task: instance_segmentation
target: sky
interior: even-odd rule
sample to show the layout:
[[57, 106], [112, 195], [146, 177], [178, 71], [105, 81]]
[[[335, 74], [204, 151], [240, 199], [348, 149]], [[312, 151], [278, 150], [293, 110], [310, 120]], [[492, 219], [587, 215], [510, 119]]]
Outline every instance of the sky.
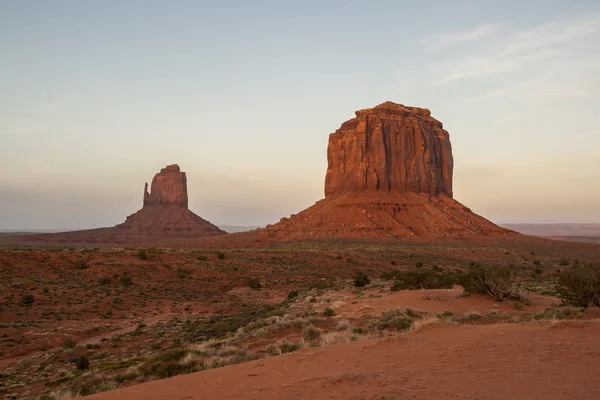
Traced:
[[215, 224], [264, 225], [307, 208], [323, 197], [328, 136], [357, 111], [387, 101], [428, 108], [449, 132], [455, 160], [454, 198], [494, 222], [600, 222], [600, 4], [597, 0], [455, 1], [321, 0], [188, 1], [120, 0], [91, 1], [0, 0], [0, 229], [77, 229], [116, 225], [141, 207], [144, 184], [166, 164], [178, 163], [187, 174], [190, 209]]

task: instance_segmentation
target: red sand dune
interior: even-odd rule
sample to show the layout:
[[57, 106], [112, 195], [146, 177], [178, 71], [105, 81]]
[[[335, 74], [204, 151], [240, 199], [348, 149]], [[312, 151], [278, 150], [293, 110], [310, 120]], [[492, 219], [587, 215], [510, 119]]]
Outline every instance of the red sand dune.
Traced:
[[538, 323], [481, 325], [477, 326], [437, 325], [400, 337], [349, 343], [314, 349], [304, 349], [295, 353], [148, 383], [91, 396], [89, 400], [218, 399], [363, 399], [457, 399], [554, 399], [600, 399], [600, 385], [597, 381], [600, 364], [600, 342], [596, 339], [600, 328], [598, 321], [574, 321], [559, 323], [545, 321]]

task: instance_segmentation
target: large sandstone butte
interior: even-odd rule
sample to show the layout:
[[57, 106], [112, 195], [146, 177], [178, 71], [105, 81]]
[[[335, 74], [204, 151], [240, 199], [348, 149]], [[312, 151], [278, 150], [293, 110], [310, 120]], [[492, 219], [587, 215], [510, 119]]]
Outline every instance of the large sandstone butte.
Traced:
[[389, 190], [395, 189], [402, 192], [426, 193], [433, 196], [443, 194], [452, 198], [452, 185], [453, 157], [448, 132], [443, 129], [442, 123], [431, 117], [429, 110], [387, 102], [373, 108], [356, 111], [356, 117], [343, 123], [338, 130], [330, 135], [327, 154], [328, 164], [325, 182], [325, 196], [364, 189]]
[[185, 208], [188, 208], [187, 181], [186, 174], [180, 171], [180, 167], [175, 164], [161, 169], [160, 173], [156, 174], [153, 179], [151, 185], [151, 193], [148, 192], [148, 183], [145, 184], [143, 206], [154, 205], [172, 205]]
[[121, 243], [152, 242], [163, 239], [180, 238], [194, 238], [226, 234], [226, 232], [195, 214], [188, 209], [187, 179], [185, 172], [181, 172], [179, 166], [174, 164], [166, 167], [156, 174], [152, 180], [150, 192], [148, 192], [148, 183], [145, 184], [143, 200], [143, 206], [140, 210], [126, 218], [125, 222], [113, 227], [53, 234], [31, 235], [24, 237], [28, 241], [59, 243], [115, 244]]
[[448, 239], [469, 240], [482, 237], [513, 236], [514, 232], [499, 227], [454, 200], [452, 188], [453, 158], [448, 132], [443, 129], [442, 123], [431, 117], [430, 110], [386, 102], [373, 108], [356, 111], [356, 117], [343, 123], [339, 129], [330, 135], [327, 154], [328, 164], [325, 181], [325, 198], [311, 207], [276, 224], [245, 234], [255, 241], [291, 240], [332, 238], [421, 239], [427, 240]]

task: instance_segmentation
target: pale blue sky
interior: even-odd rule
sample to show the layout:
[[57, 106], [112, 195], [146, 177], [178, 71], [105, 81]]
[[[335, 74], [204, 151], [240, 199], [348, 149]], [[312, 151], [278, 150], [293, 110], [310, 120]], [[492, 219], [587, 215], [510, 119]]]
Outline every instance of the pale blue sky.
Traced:
[[0, 229], [78, 228], [114, 225], [141, 207], [144, 182], [166, 164], [177, 163], [187, 172], [191, 210], [219, 224], [267, 224], [308, 207], [322, 197], [328, 135], [357, 110], [387, 101], [429, 108], [450, 133], [455, 159], [455, 198], [495, 222], [538, 221], [600, 221], [600, 127], [600, 1], [582, 1], [399, 1], [369, 0], [268, 1], [0, 0]]

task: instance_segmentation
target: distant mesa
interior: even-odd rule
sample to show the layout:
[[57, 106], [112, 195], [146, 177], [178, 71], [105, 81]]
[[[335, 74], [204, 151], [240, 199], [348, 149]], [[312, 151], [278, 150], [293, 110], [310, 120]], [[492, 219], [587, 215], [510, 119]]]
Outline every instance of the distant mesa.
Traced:
[[252, 232], [249, 240], [266, 241], [336, 238], [418, 239], [428, 240], [449, 239], [468, 240], [481, 237], [511, 236], [517, 234], [500, 227], [473, 212], [453, 199], [452, 178], [454, 164], [449, 136], [442, 123], [432, 117], [429, 110], [386, 102], [372, 108], [356, 111], [356, 117], [344, 122], [339, 129], [330, 135], [327, 153], [328, 163], [324, 186], [325, 198], [309, 208], [288, 218], [282, 218], [280, 222]]
[[152, 179], [150, 193], [146, 182], [143, 197], [143, 206], [140, 210], [126, 218], [125, 222], [110, 228], [104, 228], [51, 234], [35, 235], [29, 235], [22, 238], [26, 241], [33, 241], [53, 243], [117, 244], [126, 243], [152, 242], [163, 239], [188, 238], [196, 238], [226, 234], [226, 232], [195, 214], [188, 209], [187, 177], [177, 164], [173, 164], [161, 169]]

